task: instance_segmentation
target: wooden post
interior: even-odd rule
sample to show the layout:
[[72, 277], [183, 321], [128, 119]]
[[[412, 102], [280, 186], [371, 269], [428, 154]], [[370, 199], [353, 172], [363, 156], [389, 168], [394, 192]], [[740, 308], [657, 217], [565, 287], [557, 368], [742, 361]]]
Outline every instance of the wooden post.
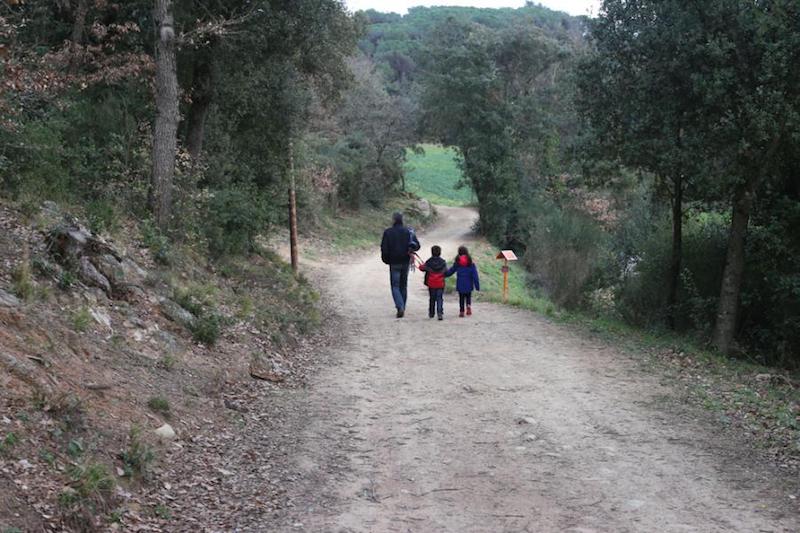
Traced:
[[291, 265], [294, 275], [297, 276], [299, 272], [298, 257], [297, 217], [296, 198], [296, 187], [294, 167], [293, 148], [293, 141], [289, 140], [289, 172], [290, 176], [289, 195], [289, 213], [290, 235], [290, 243]]
[[503, 290], [502, 295], [504, 303], [507, 303], [509, 290], [509, 261], [513, 261], [517, 260], [517, 257], [512, 250], [503, 250], [495, 256], [498, 260], [502, 259], [504, 262], [501, 268], [503, 275]]
[[508, 259], [504, 259], [504, 264], [502, 268], [503, 276], [503, 302], [507, 303], [508, 299], [509, 285], [509, 266]]

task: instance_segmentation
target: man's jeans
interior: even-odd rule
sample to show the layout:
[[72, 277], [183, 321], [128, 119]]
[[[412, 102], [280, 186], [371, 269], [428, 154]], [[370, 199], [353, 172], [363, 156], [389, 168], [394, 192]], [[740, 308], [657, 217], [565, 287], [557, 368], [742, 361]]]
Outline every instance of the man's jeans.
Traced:
[[390, 280], [392, 295], [395, 305], [398, 310], [405, 310], [407, 298], [407, 286], [409, 271], [409, 263], [404, 263], [402, 264], [394, 264], [390, 265]]
[[440, 288], [438, 289], [429, 289], [429, 293], [430, 297], [429, 302], [429, 317], [434, 317], [434, 311], [437, 311], [438, 316], [441, 317], [443, 316], [443, 299], [444, 289]]

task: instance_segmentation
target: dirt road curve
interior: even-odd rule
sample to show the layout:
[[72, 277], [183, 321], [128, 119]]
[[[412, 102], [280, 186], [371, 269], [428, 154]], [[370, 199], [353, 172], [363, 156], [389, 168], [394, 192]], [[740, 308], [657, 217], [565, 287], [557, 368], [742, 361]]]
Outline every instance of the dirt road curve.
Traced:
[[[338, 271], [333, 282], [347, 320], [332, 365], [321, 371], [310, 389], [310, 408], [296, 468], [305, 481], [296, 496], [291, 528], [300, 531], [364, 532], [641, 531], [800, 531], [797, 504], [775, 473], [715, 432], [700, 413], [668, 406], [672, 390], [627, 357], [602, 344], [525, 311], [479, 303], [472, 318], [457, 318], [457, 300], [447, 297], [444, 323], [427, 319], [427, 298], [418, 272], [410, 277], [410, 302], [406, 319], [395, 319], [388, 287], [388, 272], [376, 253]], [[441, 224], [421, 238], [426, 257], [430, 244], [441, 244], [449, 260], [460, 243], [468, 243], [473, 211], [443, 207]]]

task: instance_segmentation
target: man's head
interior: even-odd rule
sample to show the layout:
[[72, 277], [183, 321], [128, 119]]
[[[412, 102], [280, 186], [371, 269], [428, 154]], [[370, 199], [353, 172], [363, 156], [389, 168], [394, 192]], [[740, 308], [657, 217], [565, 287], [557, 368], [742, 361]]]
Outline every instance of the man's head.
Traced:
[[393, 224], [396, 225], [402, 225], [403, 223], [403, 214], [400, 212], [394, 212], [392, 216]]
[[431, 253], [433, 257], [440, 257], [441, 255], [441, 247], [437, 245], [433, 245], [431, 249]]

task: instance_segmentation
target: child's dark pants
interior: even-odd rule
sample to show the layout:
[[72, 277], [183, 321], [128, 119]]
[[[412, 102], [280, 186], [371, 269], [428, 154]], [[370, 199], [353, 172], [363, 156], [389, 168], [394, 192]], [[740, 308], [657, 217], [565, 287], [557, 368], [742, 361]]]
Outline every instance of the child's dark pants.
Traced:
[[439, 317], [443, 317], [443, 299], [444, 289], [441, 288], [437, 289], [429, 289], [429, 317], [433, 318], [435, 310], [437, 312]]
[[471, 306], [471, 291], [466, 293], [459, 293], [459, 308], [462, 313], [465, 311], [465, 306]]

